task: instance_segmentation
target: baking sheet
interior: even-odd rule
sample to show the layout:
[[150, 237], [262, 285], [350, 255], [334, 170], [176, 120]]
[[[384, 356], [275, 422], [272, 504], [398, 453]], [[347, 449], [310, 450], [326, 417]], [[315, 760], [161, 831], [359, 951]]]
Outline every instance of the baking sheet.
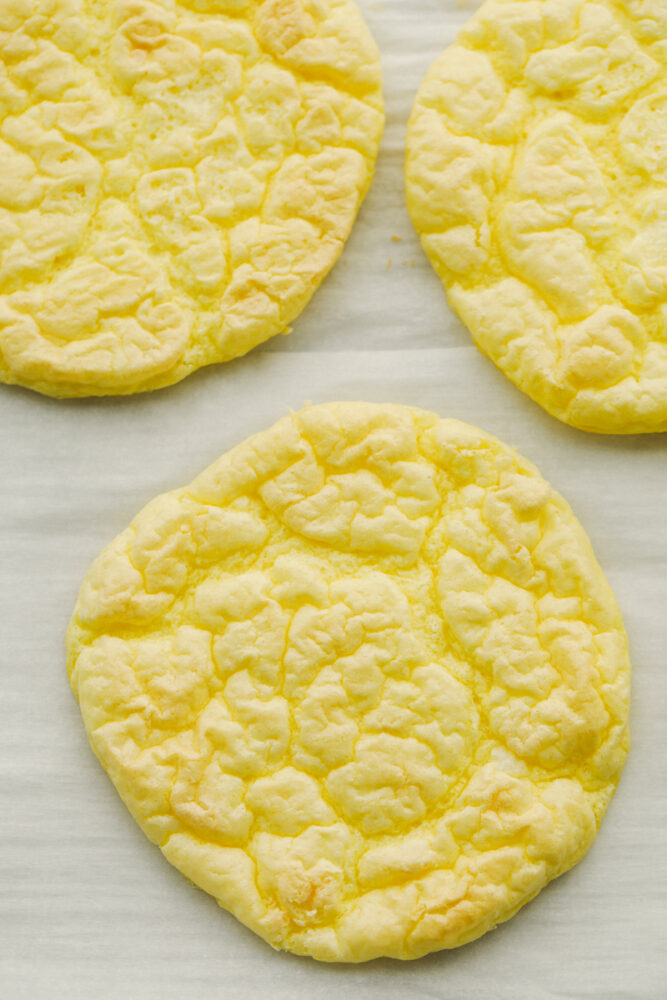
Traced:
[[[0, 995], [3, 999], [188, 1000], [195, 998], [298, 1000], [422, 998], [528, 1000], [659, 1000], [666, 995], [667, 800], [664, 777], [667, 761], [667, 515], [667, 437], [600, 438], [562, 426], [525, 398], [479, 353], [447, 306], [443, 290], [421, 251], [405, 210], [402, 169], [405, 125], [415, 91], [427, 67], [477, 5], [448, 0], [362, 0], [361, 4], [382, 50], [388, 118], [376, 179], [342, 259], [287, 338], [276, 338], [240, 361], [198, 373], [172, 389], [132, 399], [55, 402], [20, 389], [0, 388], [0, 660], [3, 672], [0, 741]], [[468, 947], [405, 964], [385, 959], [359, 967], [329, 966], [274, 952], [169, 866], [134, 824], [90, 750], [64, 673], [64, 635], [81, 578], [97, 554], [155, 494], [186, 483], [225, 450], [304, 402], [359, 399], [414, 404], [476, 424], [519, 448], [568, 499], [587, 530], [624, 613], [633, 657], [632, 753], [596, 843], [580, 866], [552, 884], [507, 924]]]

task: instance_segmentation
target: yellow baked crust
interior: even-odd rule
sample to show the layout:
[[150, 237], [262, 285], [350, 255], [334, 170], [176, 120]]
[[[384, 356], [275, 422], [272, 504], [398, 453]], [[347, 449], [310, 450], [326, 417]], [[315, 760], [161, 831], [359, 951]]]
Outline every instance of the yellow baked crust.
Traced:
[[233, 358], [288, 328], [337, 259], [371, 180], [383, 122], [379, 53], [355, 3], [343, 0], [0, 0], [0, 379], [58, 397], [134, 393], [175, 383], [200, 366]]
[[523, 458], [480, 430], [408, 407], [346, 403], [314, 407], [288, 417], [224, 455], [189, 486], [156, 498], [98, 558], [84, 581], [68, 634], [69, 669], [91, 744], [137, 822], [173, 865], [273, 946], [327, 961], [360, 962], [383, 955], [406, 959], [469, 942], [507, 918], [551, 880], [580, 860], [593, 840], [626, 758], [630, 666], [621, 615], [582, 530], [566, 503]]
[[408, 206], [426, 252], [447, 288], [449, 301], [470, 330], [477, 345], [518, 386], [558, 419], [584, 430], [606, 433], [654, 432], [667, 429], [667, 166], [667, 5], [637, 0], [488, 0], [429, 71], [417, 95], [408, 130], [406, 171]]

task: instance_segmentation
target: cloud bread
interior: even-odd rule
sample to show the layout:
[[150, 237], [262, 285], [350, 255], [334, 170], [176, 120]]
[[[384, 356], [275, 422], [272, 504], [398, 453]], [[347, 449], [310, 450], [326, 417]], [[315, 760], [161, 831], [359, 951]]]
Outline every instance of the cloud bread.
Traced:
[[408, 128], [407, 191], [410, 212], [427, 254], [447, 288], [450, 301], [480, 347], [515, 384], [560, 420], [585, 430], [612, 434], [667, 430], [667, 4], [652, 0], [488, 0], [429, 71], [419, 91]]
[[379, 54], [356, 5], [343, 0], [0, 0], [0, 379], [58, 397], [131, 393], [172, 384], [202, 365], [234, 358], [288, 327], [339, 256], [371, 177], [383, 122]]
[[84, 581], [68, 634], [69, 670], [92, 746], [135, 819], [172, 864], [274, 947], [328, 961], [360, 962], [380, 956], [408, 959], [466, 943], [503, 921], [586, 853], [621, 773], [628, 743], [629, 660], [621, 615], [583, 531], [565, 502], [521, 456], [480, 430], [409, 407], [346, 403], [314, 407], [288, 417], [224, 455], [188, 487], [160, 496], [100, 555]]

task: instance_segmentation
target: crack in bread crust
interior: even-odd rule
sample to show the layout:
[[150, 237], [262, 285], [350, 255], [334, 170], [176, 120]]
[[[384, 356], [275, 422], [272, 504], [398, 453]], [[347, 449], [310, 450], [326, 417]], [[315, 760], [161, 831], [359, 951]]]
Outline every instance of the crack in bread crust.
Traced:
[[621, 615], [583, 532], [567, 505], [522, 457], [481, 431], [413, 408], [333, 403], [300, 411], [227, 453], [189, 486], [156, 498], [100, 556], [85, 579], [67, 637], [70, 675], [92, 746], [138, 823], [172, 863], [272, 945], [328, 961], [360, 962], [382, 955], [408, 959], [474, 939], [506, 918], [587, 852], [620, 776], [628, 745], [629, 660]]
[[337, 260], [371, 180], [383, 122], [379, 54], [357, 7], [349, 0], [271, 0], [233, 3], [222, 0], [0, 0], [0, 379], [59, 397], [133, 393], [173, 384], [201, 366], [234, 358], [289, 327]]
[[408, 206], [425, 251], [446, 287], [450, 303], [468, 327], [476, 343], [516, 385], [558, 419], [584, 430], [603, 433], [657, 432], [667, 429], [667, 196], [665, 162], [667, 14], [663, 5], [619, 0], [486, 0], [449, 49], [434, 63], [418, 91], [408, 128], [406, 172]]

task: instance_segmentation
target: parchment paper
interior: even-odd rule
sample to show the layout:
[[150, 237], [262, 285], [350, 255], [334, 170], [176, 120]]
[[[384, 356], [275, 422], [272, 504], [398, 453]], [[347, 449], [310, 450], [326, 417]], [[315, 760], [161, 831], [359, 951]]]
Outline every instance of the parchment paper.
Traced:
[[[521, 394], [480, 354], [448, 308], [443, 290], [421, 250], [405, 210], [402, 170], [405, 126], [415, 91], [426, 69], [477, 5], [448, 0], [360, 0], [383, 55], [388, 120], [375, 181], [340, 263], [286, 338], [275, 339], [242, 360], [198, 373], [174, 388], [130, 399], [55, 402], [24, 390], [0, 386], [0, 650], [2, 685], [0, 725], [0, 996], [6, 1000], [190, 1000], [194, 998], [300, 1000], [436, 998], [522, 1000], [661, 1000], [666, 994], [667, 795], [667, 663], [667, 440], [664, 435], [621, 439], [587, 435], [559, 424]], [[274, 952], [171, 868], [135, 825], [89, 748], [64, 669], [64, 633], [82, 577], [95, 556], [157, 493], [186, 483], [222, 452], [304, 402], [361, 399], [414, 404], [471, 422], [519, 448], [568, 499], [586, 529], [624, 612], [633, 656], [633, 748], [622, 780], [592, 851], [576, 869], [555, 882], [507, 924], [471, 946], [410, 963], [382, 960], [362, 966], [329, 966]]]

